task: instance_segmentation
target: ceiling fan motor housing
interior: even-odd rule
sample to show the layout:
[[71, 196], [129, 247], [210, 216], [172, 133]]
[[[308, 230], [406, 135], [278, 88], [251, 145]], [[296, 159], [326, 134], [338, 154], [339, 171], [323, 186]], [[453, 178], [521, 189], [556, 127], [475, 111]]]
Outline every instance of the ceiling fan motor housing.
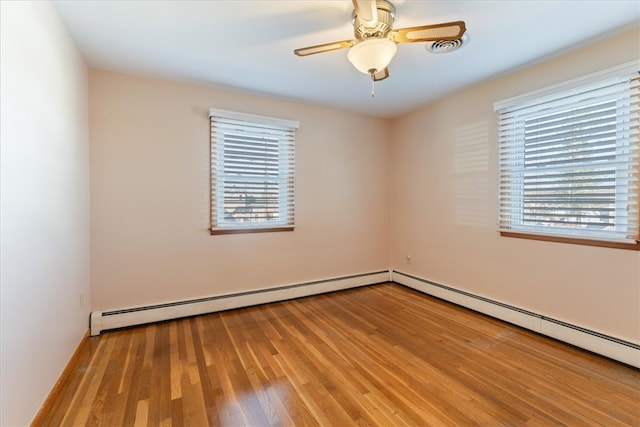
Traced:
[[377, 16], [377, 24], [373, 27], [367, 27], [360, 20], [356, 13], [355, 9], [352, 14], [355, 38], [360, 41], [373, 37], [379, 38], [386, 37], [392, 28], [395, 16], [395, 7], [388, 0], [376, 0]]

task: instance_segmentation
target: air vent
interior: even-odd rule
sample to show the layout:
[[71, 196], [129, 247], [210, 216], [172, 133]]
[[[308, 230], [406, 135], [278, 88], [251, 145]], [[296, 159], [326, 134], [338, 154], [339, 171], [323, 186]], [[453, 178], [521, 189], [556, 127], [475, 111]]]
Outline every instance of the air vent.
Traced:
[[427, 43], [425, 47], [427, 51], [438, 54], [443, 53], [448, 53], [458, 49], [467, 43], [467, 38], [465, 33], [461, 39], [449, 40], [440, 40], [429, 43]]

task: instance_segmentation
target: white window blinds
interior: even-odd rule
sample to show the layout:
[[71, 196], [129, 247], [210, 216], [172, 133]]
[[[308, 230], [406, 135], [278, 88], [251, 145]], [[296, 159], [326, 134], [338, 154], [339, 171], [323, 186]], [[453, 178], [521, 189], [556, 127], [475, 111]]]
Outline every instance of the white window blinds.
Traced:
[[294, 205], [295, 133], [298, 126], [297, 122], [214, 109], [210, 111], [211, 127], [211, 234], [238, 231], [275, 231], [281, 229], [291, 229], [294, 225]]
[[497, 104], [499, 148], [499, 227], [501, 231], [635, 243], [639, 238], [639, 189], [640, 77], [638, 73], [638, 63], [633, 63], [610, 72], [588, 77], [589, 83], [573, 81], [570, 89], [555, 86], [552, 91]]

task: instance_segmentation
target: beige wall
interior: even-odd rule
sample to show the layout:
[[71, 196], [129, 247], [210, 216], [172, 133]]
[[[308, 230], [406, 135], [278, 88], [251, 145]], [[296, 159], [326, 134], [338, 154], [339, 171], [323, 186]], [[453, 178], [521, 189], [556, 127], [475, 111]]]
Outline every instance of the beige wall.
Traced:
[[[388, 165], [389, 122], [329, 109], [216, 89], [93, 70], [90, 74], [91, 207], [91, 252], [92, 306], [94, 310], [105, 310], [236, 292], [387, 269], [389, 264]], [[287, 232], [210, 236], [208, 232], [209, 176], [209, 130], [208, 111], [212, 107], [300, 121], [296, 144], [296, 231]]]
[[87, 118], [87, 67], [64, 28], [53, 6], [48, 2], [20, 2], [0, 1], [1, 28], [0, 113], [1, 228], [0, 247], [0, 426], [23, 426], [29, 424], [58, 378], [88, 327], [90, 291], [89, 286], [89, 165]]
[[[396, 120], [392, 125], [391, 170], [391, 265], [394, 269], [634, 342], [640, 342], [640, 255], [634, 251], [552, 243], [500, 237], [496, 229], [497, 172], [496, 165], [496, 122], [493, 107], [494, 102], [636, 59], [640, 51], [640, 33], [634, 30], [469, 89]], [[411, 255], [411, 262], [407, 264], [406, 255]]]
[[[640, 342], [640, 258], [638, 252], [503, 238], [496, 231], [496, 143], [494, 102], [638, 58], [638, 30], [633, 30], [474, 87], [391, 122], [330, 109], [217, 89], [92, 70], [90, 76], [92, 309], [105, 310], [236, 292], [392, 268], [631, 341]], [[297, 144], [297, 228], [295, 232], [216, 236], [207, 234], [209, 190], [208, 111], [212, 107], [301, 121]]]

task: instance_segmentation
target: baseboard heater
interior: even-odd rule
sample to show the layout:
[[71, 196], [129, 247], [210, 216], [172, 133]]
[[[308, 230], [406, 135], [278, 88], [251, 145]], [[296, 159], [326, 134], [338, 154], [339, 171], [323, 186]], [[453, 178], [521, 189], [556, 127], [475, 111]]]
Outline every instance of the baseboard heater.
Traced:
[[99, 335], [102, 331], [162, 321], [267, 303], [280, 301], [362, 286], [386, 282], [390, 281], [390, 271], [384, 270], [334, 278], [230, 294], [220, 295], [181, 301], [109, 311], [96, 311], [91, 313], [90, 320], [90, 330], [91, 336]]
[[392, 281], [424, 293], [473, 310], [544, 335], [604, 356], [640, 369], [640, 345], [577, 326], [483, 297], [398, 271], [392, 270], [391, 275]]

